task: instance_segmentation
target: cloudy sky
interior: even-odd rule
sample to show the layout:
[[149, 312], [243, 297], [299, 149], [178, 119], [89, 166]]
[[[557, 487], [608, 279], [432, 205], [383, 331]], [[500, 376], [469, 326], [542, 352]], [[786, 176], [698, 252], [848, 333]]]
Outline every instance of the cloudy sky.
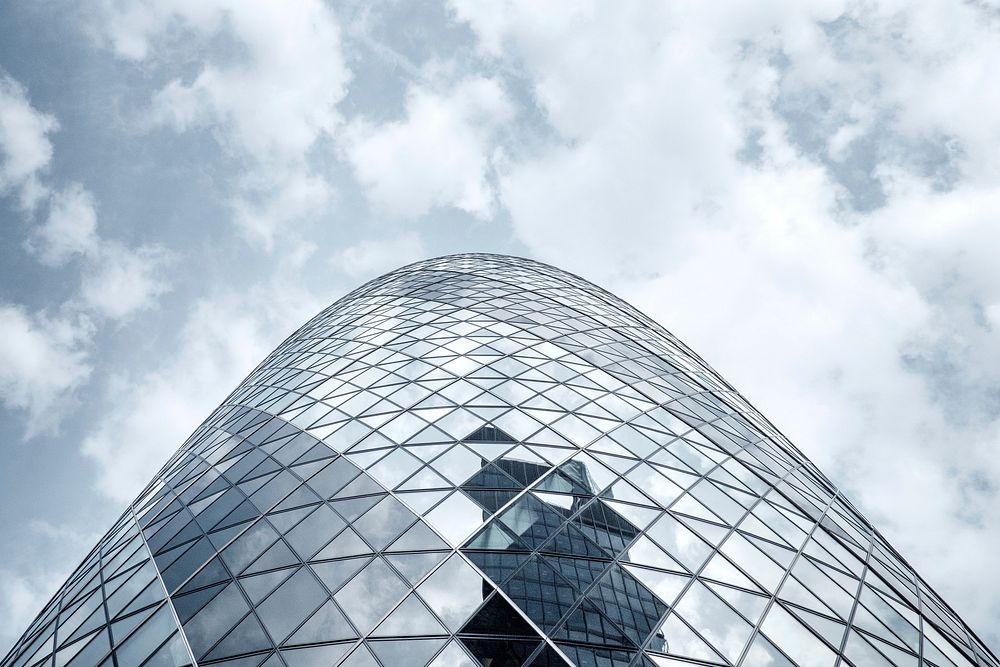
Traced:
[[842, 487], [908, 559], [996, 651], [1000, 646], [1000, 280], [1000, 4], [997, 0], [657, 2], [363, 2], [199, 0], [0, 1], [0, 532], [0, 654], [6, 650], [62, 580], [162, 462], [266, 353], [313, 313], [369, 278], [422, 257], [476, 250], [531, 256], [581, 274], [639, 306], [702, 354]]

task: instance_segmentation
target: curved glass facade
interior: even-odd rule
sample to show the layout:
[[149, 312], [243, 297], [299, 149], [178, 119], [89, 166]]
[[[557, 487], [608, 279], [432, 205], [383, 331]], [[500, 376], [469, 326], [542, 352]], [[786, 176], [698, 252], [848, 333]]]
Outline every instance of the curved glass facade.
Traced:
[[658, 325], [615, 297], [577, 277], [532, 261], [492, 255], [459, 255], [417, 263], [374, 280], [320, 313], [275, 350], [188, 439], [27, 629], [0, 667], [173, 667], [215, 664], [237, 667], [448, 667], [685, 665], [999, 667], [996, 657], [808, 460], [701, 359]]

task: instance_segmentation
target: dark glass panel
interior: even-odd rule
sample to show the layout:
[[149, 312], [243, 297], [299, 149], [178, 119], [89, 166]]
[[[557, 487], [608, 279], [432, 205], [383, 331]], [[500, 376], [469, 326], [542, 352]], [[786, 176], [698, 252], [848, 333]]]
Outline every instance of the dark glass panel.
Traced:
[[115, 649], [119, 667], [138, 667], [164, 643], [169, 636], [175, 632], [177, 628], [168, 607], [164, 605], [132, 635]]
[[358, 636], [350, 623], [333, 601], [329, 600], [325, 603], [285, 642], [289, 645], [306, 644], [338, 641]]
[[197, 660], [202, 659], [209, 649], [217, 642], [245, 615], [249, 608], [237, 586], [231, 583], [188, 620], [182, 621], [187, 639]]
[[180, 585], [209, 559], [214, 555], [215, 550], [209, 539], [204, 537], [188, 549], [168, 568], [162, 572], [163, 582], [168, 591], [173, 591]]
[[218, 644], [205, 656], [205, 660], [213, 660], [265, 650], [272, 647], [271, 641], [266, 635], [259, 621], [253, 614], [249, 614]]
[[493, 594], [461, 629], [460, 633], [464, 635], [487, 636], [503, 636], [538, 637], [537, 633], [519, 612], [511, 607], [510, 603], [500, 595]]
[[327, 594], [308, 568], [301, 568], [294, 575], [284, 582], [260, 604], [256, 608], [257, 613], [271, 637], [279, 643], [285, 639], [289, 633], [317, 609], [323, 600], [327, 599]]

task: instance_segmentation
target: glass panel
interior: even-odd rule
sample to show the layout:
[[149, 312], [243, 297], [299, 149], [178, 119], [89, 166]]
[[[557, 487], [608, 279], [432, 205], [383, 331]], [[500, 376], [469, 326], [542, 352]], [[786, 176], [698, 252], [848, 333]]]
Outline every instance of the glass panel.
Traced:
[[184, 623], [184, 632], [195, 655], [198, 660], [245, 615], [249, 608], [238, 588], [235, 584], [230, 584], [189, 620]]
[[137, 631], [124, 642], [116, 648], [116, 653], [119, 667], [137, 667], [159, 647], [177, 628], [168, 607], [164, 605]]
[[438, 639], [418, 640], [409, 639], [398, 641], [368, 641], [368, 646], [383, 664], [402, 667], [423, 667], [445, 642], [445, 639]]
[[539, 645], [540, 641], [492, 640], [484, 639], [462, 638], [462, 642], [466, 648], [482, 666], [499, 667], [520, 667], [528, 657]]
[[271, 647], [271, 643], [255, 615], [251, 614], [245, 617], [229, 634], [205, 656], [205, 660], [215, 660], [236, 655], [262, 650]]
[[181, 634], [177, 632], [147, 661], [143, 667], [183, 667], [191, 664], [191, 660], [181, 638]]
[[471, 614], [494, 589], [457, 554], [452, 557], [417, 588], [417, 592], [452, 632], [457, 631], [468, 619]]
[[480, 507], [461, 492], [455, 492], [423, 517], [432, 527], [453, 545], [461, 544], [484, 520], [483, 511]]
[[301, 568], [262, 603], [257, 608], [257, 613], [268, 632], [279, 643], [287, 637], [289, 633], [314, 611], [327, 597], [326, 593], [307, 568]]
[[316, 643], [342, 640], [357, 636], [349, 622], [333, 601], [327, 601], [315, 612], [311, 618], [288, 639], [287, 643], [291, 645]]
[[773, 604], [762, 624], [761, 629], [771, 642], [802, 667], [828, 667], [834, 664], [836, 657], [832, 651], [778, 604]]
[[386, 559], [412, 584], [416, 583], [447, 556], [448, 552], [428, 552], [430, 553], [402, 554], [396, 554], [386, 555]]
[[326, 505], [320, 505], [317, 509], [294, 528], [285, 537], [291, 547], [305, 560], [311, 558], [322, 546], [328, 542], [344, 528], [346, 522]]
[[371, 558], [351, 558], [331, 562], [315, 563], [310, 566], [315, 574], [317, 575], [330, 591], [335, 592], [339, 589], [341, 585], [349, 579], [363, 567], [370, 562]]
[[324, 498], [331, 498], [358, 475], [360, 471], [356, 466], [346, 459], [342, 457], [335, 460], [329, 465], [307, 481], [308, 485]]
[[700, 581], [696, 581], [687, 591], [676, 606], [675, 611], [688, 622], [690, 626], [733, 663], [737, 661], [751, 635], [753, 628], [715, 595]]
[[762, 635], [758, 634], [740, 667], [797, 667], [782, 654]]
[[376, 558], [338, 592], [335, 596], [336, 601], [345, 612], [359, 632], [366, 633], [401, 599], [408, 589], [405, 583], [389, 566], [382, 558]]
[[376, 550], [381, 550], [396, 538], [416, 520], [416, 516], [393, 496], [386, 496], [353, 524], [354, 529]]
[[400, 603], [378, 627], [373, 631], [371, 636], [379, 637], [445, 635], [449, 633], [426, 607], [417, 596], [411, 594]]
[[232, 572], [238, 573], [260, 555], [277, 540], [279, 534], [264, 520], [260, 520], [221, 552], [221, 556]]
[[427, 667], [481, 667], [480, 663], [474, 661], [461, 647], [460, 643], [453, 640], [438, 655]]
[[352, 643], [342, 643], [340, 644], [330, 644], [316, 647], [285, 649], [280, 650], [281, 656], [288, 667], [316, 667], [333, 665], [352, 647]]

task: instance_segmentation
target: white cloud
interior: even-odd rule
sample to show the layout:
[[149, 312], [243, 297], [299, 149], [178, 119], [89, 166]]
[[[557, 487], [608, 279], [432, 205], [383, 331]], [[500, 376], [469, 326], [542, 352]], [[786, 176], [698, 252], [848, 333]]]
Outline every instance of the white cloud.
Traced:
[[83, 257], [79, 296], [68, 303], [71, 308], [97, 316], [102, 319], [121, 320], [139, 310], [153, 306], [159, 297], [170, 289], [163, 272], [169, 254], [157, 244], [132, 248], [115, 241], [102, 239], [98, 233], [94, 196], [80, 185], [75, 183], [62, 190], [52, 192], [48, 215], [44, 223], [34, 228], [25, 246], [45, 265], [60, 266], [76, 255]]
[[[106, 9], [100, 29], [119, 56], [132, 60], [162, 64], [167, 56], [158, 48], [160, 41], [179, 31], [185, 36], [184, 53], [199, 59], [200, 69], [191, 81], [175, 78], [153, 96], [148, 123], [173, 127], [178, 132], [209, 126], [227, 152], [246, 162], [249, 174], [234, 197], [236, 219], [250, 238], [270, 249], [277, 231], [296, 221], [321, 215], [334, 192], [330, 181], [310, 164], [309, 153], [323, 137], [331, 136], [342, 120], [336, 108], [345, 95], [350, 74], [341, 51], [340, 27], [329, 8], [319, 0], [307, 0], [290, 6], [263, 1], [214, 0], [210, 2], [173, 1], [154, 5], [135, 2], [119, 3]], [[215, 58], [202, 52], [220, 34], [237, 41], [245, 58]], [[290, 201], [295, 205], [291, 213], [285, 205]]]
[[[283, 229], [287, 232], [297, 221], [313, 219], [329, 208], [334, 196], [333, 189], [325, 178], [296, 169], [286, 171], [278, 170], [266, 173], [252, 174], [244, 179], [243, 193], [232, 202], [236, 223], [248, 237], [269, 249], [273, 247], [278, 230]], [[286, 232], [284, 238], [291, 238]]]
[[130, 316], [136, 312], [153, 306], [159, 296], [169, 290], [169, 285], [163, 275], [163, 269], [168, 260], [168, 254], [159, 246], [145, 246], [130, 248], [114, 242], [105, 242], [83, 275], [80, 290], [80, 298], [87, 309], [106, 318], [120, 320]]
[[405, 120], [376, 125], [360, 120], [349, 128], [344, 140], [344, 149], [370, 199], [378, 210], [394, 217], [417, 217], [437, 206], [451, 205], [484, 219], [493, 215], [495, 195], [490, 180], [494, 139], [498, 128], [512, 118], [514, 108], [496, 80], [471, 76], [442, 94], [420, 85], [412, 86], [407, 95]]
[[331, 261], [332, 266], [352, 278], [372, 278], [399, 267], [424, 258], [426, 253], [421, 239], [417, 234], [409, 232], [388, 240], [364, 240], [339, 252]]
[[141, 308], [149, 307], [168, 287], [159, 272], [166, 255], [158, 246], [146, 246], [134, 249], [99, 237], [94, 196], [78, 182], [57, 190], [41, 180], [52, 158], [52, 146], [47, 135], [58, 127], [56, 119], [31, 107], [23, 86], [0, 71], [0, 195], [14, 190], [19, 195], [25, 217], [30, 220], [39, 201], [48, 200], [48, 215], [44, 222], [33, 228], [23, 246], [44, 264], [58, 268], [77, 254], [83, 258], [80, 294], [60, 303], [56, 317], [42, 311], [31, 313], [17, 304], [0, 304], [0, 337], [5, 343], [0, 353], [0, 399], [6, 407], [27, 412], [26, 437], [57, 431], [64, 412], [53, 407], [66, 407], [75, 391], [86, 383], [91, 373], [92, 342], [98, 320], [121, 319]]
[[73, 391], [87, 381], [92, 369], [88, 357], [88, 349], [94, 328], [85, 317], [69, 318], [50, 317], [43, 314], [30, 314], [16, 305], [0, 304], [0, 340], [5, 341], [0, 348], [0, 399], [7, 408], [23, 409], [27, 414], [26, 437], [57, 430], [59, 422], [58, 411], [52, 409], [66, 400]]
[[23, 208], [30, 210], [48, 191], [39, 178], [48, 167], [53, 151], [48, 135], [58, 129], [58, 122], [50, 115], [40, 112], [31, 105], [24, 87], [0, 70], [0, 194], [15, 192]]
[[46, 221], [34, 229], [28, 242], [28, 247], [43, 263], [54, 266], [62, 265], [74, 255], [94, 253], [98, 248], [97, 217], [93, 196], [79, 184], [72, 184], [63, 190], [53, 193], [49, 203], [49, 211]]
[[283, 283], [204, 299], [195, 304], [179, 335], [177, 349], [146, 373], [120, 376], [112, 382], [106, 398], [110, 406], [84, 440], [83, 452], [98, 465], [97, 487], [104, 494], [118, 501], [129, 501], [188, 436], [258, 363], [307, 318], [319, 310], [320, 305], [312, 296], [291, 284]]

